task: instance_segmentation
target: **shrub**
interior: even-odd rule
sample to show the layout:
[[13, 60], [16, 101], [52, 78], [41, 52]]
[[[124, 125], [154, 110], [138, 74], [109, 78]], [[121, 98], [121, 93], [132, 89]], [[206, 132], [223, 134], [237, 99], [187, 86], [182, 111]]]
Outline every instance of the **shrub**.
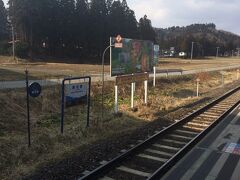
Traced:
[[196, 75], [195, 79], [197, 79], [197, 78], [201, 80], [199, 81], [205, 82], [210, 80], [211, 78], [210, 74], [207, 72], [201, 72], [197, 74]]

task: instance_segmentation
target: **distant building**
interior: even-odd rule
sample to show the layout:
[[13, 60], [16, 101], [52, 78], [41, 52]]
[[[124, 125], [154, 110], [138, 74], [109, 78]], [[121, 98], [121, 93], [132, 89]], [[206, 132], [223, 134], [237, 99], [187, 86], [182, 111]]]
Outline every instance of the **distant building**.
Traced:
[[179, 57], [183, 57], [183, 58], [187, 57], [187, 53], [185, 52], [179, 52]]

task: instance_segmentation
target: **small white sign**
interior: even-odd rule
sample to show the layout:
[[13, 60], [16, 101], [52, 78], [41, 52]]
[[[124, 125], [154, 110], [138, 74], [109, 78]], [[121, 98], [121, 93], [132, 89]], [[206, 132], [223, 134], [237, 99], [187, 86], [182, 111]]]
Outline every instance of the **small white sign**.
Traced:
[[159, 45], [154, 45], [154, 51], [159, 51], [160, 48]]
[[86, 83], [75, 83], [73, 84], [69, 84], [65, 85], [66, 92], [65, 94], [66, 100], [66, 104], [67, 106], [71, 106], [79, 104], [85, 103], [87, 98], [87, 88], [88, 84]]
[[122, 48], [123, 47], [123, 43], [115, 43], [114, 47], [117, 48]]

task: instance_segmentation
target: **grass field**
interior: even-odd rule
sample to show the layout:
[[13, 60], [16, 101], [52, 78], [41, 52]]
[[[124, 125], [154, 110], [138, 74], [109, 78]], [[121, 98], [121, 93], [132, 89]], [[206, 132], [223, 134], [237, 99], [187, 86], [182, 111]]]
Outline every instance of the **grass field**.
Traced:
[[[149, 81], [149, 88], [148, 105], [143, 105], [143, 83], [136, 83], [135, 102], [136, 112], [131, 111], [130, 106], [130, 92], [131, 86], [119, 86], [119, 108], [122, 113], [122, 117], [114, 116], [113, 112], [114, 98], [114, 82], [106, 82], [106, 88], [104, 99], [104, 117], [101, 116], [101, 86], [97, 83], [93, 83], [91, 95], [92, 95], [90, 121], [91, 127], [86, 129], [86, 107], [82, 106], [73, 107], [66, 110], [65, 129], [64, 135], [60, 135], [60, 122], [61, 90], [60, 86], [43, 87], [42, 95], [35, 99], [30, 98], [31, 110], [32, 144], [31, 148], [27, 148], [27, 136], [25, 89], [1, 90], [0, 93], [0, 166], [0, 179], [21, 179], [27, 175], [34, 173], [37, 169], [53, 162], [59, 161], [71, 155], [73, 152], [80, 151], [82, 147], [90, 145], [102, 139], [109, 138], [122, 134], [131, 132], [161, 117], [166, 117], [170, 123], [172, 120], [167, 116], [175, 111], [183, 108], [192, 103], [197, 103], [206, 97], [211, 92], [218, 88], [223, 89], [220, 72], [213, 72], [209, 73], [200, 73], [195, 75], [173, 76], [166, 78], [157, 79], [157, 85], [154, 89]], [[89, 65], [54, 63], [30, 63], [26, 64], [26, 61], [17, 64], [8, 57], [0, 57], [0, 70], [1, 80], [17, 80], [24, 79], [24, 71], [27, 65], [33, 78], [43, 78], [70, 75], [80, 75], [89, 73], [93, 73], [97, 74], [101, 72], [101, 65]], [[187, 70], [207, 67], [226, 66], [238, 64], [240, 60], [234, 59], [225, 59], [195, 60], [191, 63], [189, 60], [171, 59], [160, 59], [159, 68], [179, 68]], [[225, 71], [225, 83], [228, 84], [237, 80], [237, 74], [236, 70]], [[196, 79], [200, 77], [200, 97], [196, 97]]]
[[[117, 117], [113, 115], [114, 92], [113, 91], [114, 84], [110, 82], [106, 83], [106, 88], [104, 106], [104, 118], [101, 117], [101, 98], [100, 93], [101, 86], [94, 84], [92, 88], [92, 101], [90, 118], [91, 122], [90, 128], [85, 128], [86, 124], [86, 115], [85, 113], [86, 107], [80, 106], [71, 108], [66, 110], [65, 131], [64, 135], [61, 135], [59, 130], [60, 120], [60, 86], [44, 87], [41, 97], [30, 100], [31, 108], [32, 148], [27, 148], [26, 120], [26, 112], [25, 93], [24, 89], [14, 90], [4, 90], [0, 92], [0, 106], [1, 104], [0, 115], [1, 119], [0, 124], [0, 147], [1, 151], [0, 156], [0, 179], [20, 179], [25, 176], [31, 174], [39, 168], [44, 166], [49, 163], [59, 161], [67, 157], [74, 152], [82, 147], [96, 142], [102, 139], [133, 131], [138, 128], [160, 117], [164, 117], [170, 112], [172, 112], [189, 104], [200, 100], [205, 97], [207, 93], [217, 88], [221, 88], [221, 75], [217, 72], [212, 73], [203, 73], [195, 75], [180, 76], [157, 79], [157, 88], [153, 88], [149, 83], [149, 89], [148, 106], [143, 105], [143, 87], [142, 83], [136, 84], [136, 89], [135, 106], [139, 109], [135, 112], [130, 110], [130, 86], [120, 87], [120, 91], [119, 95], [120, 101], [119, 103], [120, 111], [124, 113], [122, 117]], [[230, 83], [236, 80], [236, 71], [229, 71], [225, 73], [225, 83]], [[196, 97], [196, 79], [198, 76], [201, 79], [200, 90], [201, 97]]]
[[189, 70], [204, 69], [208, 68], [225, 67], [232, 66], [240, 64], [240, 58], [235, 57], [233, 58], [217, 58], [217, 60], [214, 56], [214, 58], [209, 57], [211, 58], [203, 59], [193, 59], [192, 61], [188, 59], [188, 60], [176, 58], [162, 59], [160, 59], [160, 61], [159, 68], [166, 69], [174, 69], [178, 68], [184, 70]]
[[[32, 78], [38, 79], [51, 78], [57, 78], [67, 76], [76, 76], [89, 75], [100, 76], [102, 69], [101, 65], [79, 64], [57, 63], [52, 63], [40, 62], [42, 61], [32, 63], [25, 60], [23, 60], [13, 61], [11, 57], [0, 56], [0, 80], [20, 80], [24, 79], [24, 72], [26, 68], [31, 72]], [[222, 58], [194, 59], [193, 61], [189, 60], [174, 58], [161, 58], [158, 65], [157, 69], [172, 69], [193, 70], [211, 68], [222, 67], [226, 67], [240, 64], [240, 58]], [[105, 67], [105, 72], [108, 73], [110, 68], [108, 64]]]

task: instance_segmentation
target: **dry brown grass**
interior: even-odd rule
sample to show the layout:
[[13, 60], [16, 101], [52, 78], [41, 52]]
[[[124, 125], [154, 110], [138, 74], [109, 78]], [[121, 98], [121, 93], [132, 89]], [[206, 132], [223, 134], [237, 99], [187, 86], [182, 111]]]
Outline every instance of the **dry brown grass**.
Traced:
[[[71, 76], [94, 75], [100, 75], [102, 69], [101, 65], [82, 64], [60, 63], [49, 63], [38, 61], [40, 62], [29, 62], [26, 60], [19, 59], [17, 65], [17, 61], [13, 61], [11, 57], [5, 56], [0, 56], [0, 80], [20, 80], [24, 79], [24, 72], [27, 67], [35, 79], [54, 78], [73, 75]], [[199, 70], [208, 68], [225, 67], [235, 65], [239, 65], [240, 59], [234, 58], [221, 58], [215, 59], [217, 58], [201, 59], [194, 59], [193, 61], [175, 58], [166, 58], [168, 59], [161, 58], [159, 61], [158, 69], [171, 69], [194, 70]], [[105, 64], [105, 73], [109, 73], [110, 66]]]
[[[104, 119], [101, 118], [101, 86], [97, 83], [93, 85], [92, 94], [92, 102], [90, 120], [91, 118], [91, 128], [85, 128], [86, 124], [85, 107], [81, 106], [66, 109], [65, 128], [64, 136], [59, 133], [60, 119], [60, 86], [44, 87], [41, 97], [34, 99], [31, 98], [31, 116], [32, 138], [32, 147], [27, 149], [27, 136], [25, 92], [24, 89], [12, 90], [5, 90], [0, 92], [0, 150], [0, 179], [13, 179], [20, 178], [33, 172], [38, 167], [50, 162], [62, 159], [72, 153], [76, 149], [84, 145], [93, 143], [98, 140], [103, 138], [110, 137], [117, 133], [131, 131], [151, 121], [185, 105], [191, 103], [204, 97], [204, 94], [221, 86], [221, 77], [220, 73], [216, 73], [204, 74], [204, 77], [211, 77], [201, 82], [200, 89], [201, 97], [195, 98], [196, 84], [194, 75], [184, 76], [180, 76], [157, 79], [157, 88], [152, 88], [149, 82], [149, 89], [148, 106], [143, 105], [143, 83], [136, 84], [136, 94], [135, 103], [138, 111], [133, 113], [130, 109], [130, 86], [124, 87], [120, 87], [120, 91], [119, 95], [120, 99], [120, 111], [124, 113], [122, 117], [117, 117], [113, 115], [113, 107], [114, 95], [113, 90], [114, 84], [110, 82], [106, 83], [106, 91], [104, 105]], [[226, 78], [225, 82], [231, 82], [236, 80], [236, 71], [230, 71], [225, 73]]]
[[164, 69], [173, 69], [192, 70], [198, 70], [210, 68], [223, 67], [231, 66], [235, 65], [239, 65], [240, 61], [240, 58], [234, 57], [235, 58], [230, 57], [224, 58], [214, 58], [210, 57], [206, 59], [195, 59], [191, 61], [190, 59], [169, 58], [161, 58], [160, 61], [159, 68]]

